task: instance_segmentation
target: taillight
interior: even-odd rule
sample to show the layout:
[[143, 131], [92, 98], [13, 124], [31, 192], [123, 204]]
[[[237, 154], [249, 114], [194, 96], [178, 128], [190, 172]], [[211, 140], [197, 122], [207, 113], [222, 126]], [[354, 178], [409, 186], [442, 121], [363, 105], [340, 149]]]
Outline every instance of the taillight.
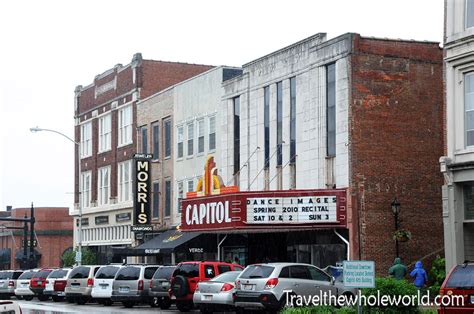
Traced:
[[139, 280], [138, 283], [138, 290], [141, 291], [144, 289], [144, 282], [143, 280]]
[[197, 283], [195, 288], [195, 292], [198, 292], [199, 290], [199, 283]]
[[150, 289], [154, 288], [153, 287], [153, 282], [154, 281], [150, 280]]
[[10, 280], [8, 284], [9, 287], [14, 287], [14, 281]]
[[94, 284], [94, 279], [92, 278], [88, 278], [87, 285], [88, 287], [92, 287]]
[[278, 283], [278, 278], [272, 278], [268, 280], [265, 285], [264, 290], [269, 290], [274, 288]]
[[233, 289], [235, 287], [231, 284], [227, 283], [225, 283], [221, 289], [220, 291], [223, 292], [229, 291]]

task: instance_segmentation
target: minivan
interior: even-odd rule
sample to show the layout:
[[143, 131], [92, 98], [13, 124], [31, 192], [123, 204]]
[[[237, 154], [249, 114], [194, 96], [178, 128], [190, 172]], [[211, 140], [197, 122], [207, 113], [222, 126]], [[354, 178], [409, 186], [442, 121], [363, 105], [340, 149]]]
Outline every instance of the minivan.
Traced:
[[29, 270], [22, 273], [18, 279], [17, 282], [17, 286], [14, 292], [15, 292], [15, 296], [19, 299], [23, 299], [29, 301], [33, 299], [35, 294], [34, 293], [30, 288], [30, 283], [31, 279], [37, 271], [36, 269], [32, 269], [34, 270]]
[[122, 266], [110, 265], [102, 266], [97, 272], [94, 278], [94, 285], [92, 289], [91, 295], [98, 303], [106, 305], [111, 305], [112, 301], [111, 299], [113, 287], [114, 277], [121, 267]]
[[65, 291], [65, 295], [68, 302], [76, 302], [81, 305], [86, 303], [91, 300], [91, 295], [92, 289], [94, 285], [94, 277], [97, 272], [101, 266], [97, 265], [84, 265], [75, 267], [70, 273], [68, 277], [66, 286]]
[[156, 306], [149, 294], [149, 289], [150, 281], [160, 265], [125, 265], [117, 273], [114, 279], [112, 297], [112, 301], [122, 302], [125, 307], [132, 307], [136, 304], [141, 303], [145, 303], [149, 304], [153, 307]]
[[43, 291], [44, 295], [51, 296], [54, 302], [58, 302], [63, 300], [65, 296], [65, 287], [67, 283], [67, 278], [69, 274], [72, 270], [71, 268], [66, 268], [62, 269], [57, 269], [50, 273], [46, 280], [45, 290]]
[[8, 298], [15, 295], [15, 289], [17, 285], [17, 280], [23, 272], [24, 271], [16, 270], [8, 270], [6, 271], [1, 271], [0, 274], [0, 297], [3, 298]]

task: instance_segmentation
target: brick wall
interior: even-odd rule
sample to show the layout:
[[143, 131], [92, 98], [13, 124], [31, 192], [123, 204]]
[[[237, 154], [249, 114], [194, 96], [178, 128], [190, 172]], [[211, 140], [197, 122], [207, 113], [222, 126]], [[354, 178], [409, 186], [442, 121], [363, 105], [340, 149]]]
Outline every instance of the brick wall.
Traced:
[[439, 171], [439, 158], [443, 153], [443, 102], [442, 69], [442, 50], [434, 43], [427, 43], [371, 39], [356, 36], [354, 42], [354, 53], [351, 58], [351, 104], [350, 117], [351, 191], [354, 202], [353, 207], [358, 210], [360, 236], [355, 242], [360, 241], [359, 253], [361, 259], [376, 260], [377, 272], [381, 275], [386, 274], [388, 268], [392, 263], [395, 256], [395, 241], [391, 238], [395, 228], [393, 215], [390, 204], [396, 196], [401, 204], [400, 229], [410, 230], [413, 237], [411, 241], [400, 243], [400, 255], [404, 263], [408, 264], [443, 248], [443, 231], [441, 205], [441, 193], [442, 177]]

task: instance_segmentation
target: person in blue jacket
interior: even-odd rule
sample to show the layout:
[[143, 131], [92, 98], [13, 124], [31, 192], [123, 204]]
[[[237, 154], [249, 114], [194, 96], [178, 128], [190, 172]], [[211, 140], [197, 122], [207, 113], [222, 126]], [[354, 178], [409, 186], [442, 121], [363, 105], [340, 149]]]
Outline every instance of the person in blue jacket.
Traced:
[[423, 269], [421, 261], [417, 261], [413, 270], [410, 274], [411, 277], [414, 277], [414, 284], [418, 289], [422, 289], [424, 287], [428, 280], [426, 271]]

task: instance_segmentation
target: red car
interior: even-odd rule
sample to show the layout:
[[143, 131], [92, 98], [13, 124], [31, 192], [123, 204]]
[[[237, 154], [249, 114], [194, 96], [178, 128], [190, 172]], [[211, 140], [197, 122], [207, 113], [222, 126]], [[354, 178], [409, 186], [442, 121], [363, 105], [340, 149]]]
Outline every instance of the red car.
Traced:
[[177, 265], [177, 266], [173, 273], [171, 280], [170, 297], [176, 297], [176, 307], [182, 312], [186, 312], [190, 310], [194, 307], [193, 301], [193, 297], [197, 284], [201, 281], [207, 281], [222, 273], [235, 270], [243, 270], [242, 266], [235, 264], [220, 262], [205, 262], [207, 261], [200, 262], [194, 261], [192, 262], [183, 262]]
[[33, 291], [40, 301], [46, 301], [49, 297], [50, 296], [44, 294], [43, 292], [45, 288], [48, 275], [54, 270], [52, 269], [41, 269], [32, 276], [30, 283], [30, 289]]
[[[453, 313], [474, 313], [474, 262], [467, 262], [463, 264], [455, 266], [449, 273], [441, 286], [440, 295], [445, 298], [441, 301], [445, 303], [438, 308], [438, 314]], [[445, 297], [450, 295], [450, 298]]]

